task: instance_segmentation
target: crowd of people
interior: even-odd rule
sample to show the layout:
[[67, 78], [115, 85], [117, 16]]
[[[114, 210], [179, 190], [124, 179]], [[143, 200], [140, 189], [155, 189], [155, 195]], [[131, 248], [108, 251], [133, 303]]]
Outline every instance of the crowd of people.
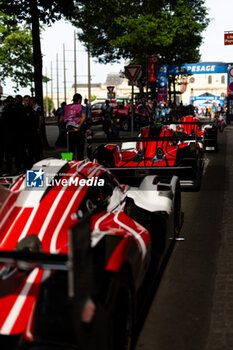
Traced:
[[[0, 101], [0, 174], [3, 175], [3, 164], [5, 159], [6, 167], [5, 173], [10, 176], [12, 173], [13, 163], [17, 174], [24, 172], [43, 157], [42, 138], [42, 132], [44, 125], [43, 111], [36, 102], [35, 97], [16, 95], [15, 98], [9, 96], [4, 101]], [[91, 123], [91, 106], [86, 98], [82, 106], [82, 96], [76, 92], [73, 97], [73, 103], [67, 105], [64, 101], [55, 113], [59, 131], [57, 146], [61, 146], [62, 137], [66, 140], [68, 131], [68, 150], [73, 153], [73, 158], [81, 161], [84, 157], [85, 138], [87, 137], [87, 130], [90, 131]], [[135, 105], [135, 119], [139, 128], [143, 127], [153, 121], [160, 122], [166, 122], [177, 121], [182, 117], [186, 115], [197, 115], [197, 110], [191, 105], [187, 106], [179, 105], [163, 102], [158, 103], [154, 101], [143, 98]], [[113, 108], [109, 100], [106, 100], [102, 107], [103, 130], [107, 137], [118, 138], [120, 126], [116, 118], [113, 118]], [[215, 120], [219, 121], [222, 114], [222, 107], [219, 105], [215, 112]]]
[[[35, 98], [28, 95], [22, 96], [17, 94], [15, 97], [9, 96], [4, 100], [0, 102], [0, 174], [5, 175], [19, 174], [32, 167], [33, 164], [42, 158], [43, 154], [42, 147], [42, 142], [43, 114], [42, 110], [38, 105]], [[4, 169], [4, 159], [6, 162], [6, 169]]]
[[178, 105], [162, 101], [160, 102], [149, 100], [147, 102], [146, 98], [142, 98], [136, 106], [135, 110], [135, 114], [136, 120], [140, 128], [146, 125], [151, 121], [162, 122], [178, 121], [182, 117], [186, 115], [194, 115], [194, 109], [193, 105], [183, 106], [182, 103]]

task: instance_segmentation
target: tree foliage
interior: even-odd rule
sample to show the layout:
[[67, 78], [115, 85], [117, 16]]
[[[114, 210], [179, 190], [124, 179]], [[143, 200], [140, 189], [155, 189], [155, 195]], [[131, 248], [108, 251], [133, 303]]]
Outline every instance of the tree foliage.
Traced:
[[35, 4], [38, 10], [39, 21], [42, 23], [47, 24], [55, 21], [60, 19], [64, 14], [68, 17], [71, 15], [74, 8], [74, 4], [73, 0], [65, 0], [67, 1], [59, 0], [52, 1], [50, 0], [1, 0], [1, 7], [4, 12], [10, 15], [16, 15], [19, 22], [25, 21], [31, 25], [32, 20], [31, 15], [31, 8], [33, 3]]
[[17, 19], [18, 23], [22, 24], [25, 23], [31, 26], [32, 36], [33, 53], [33, 57], [35, 92], [36, 97], [40, 105], [43, 106], [43, 98], [42, 75], [42, 57], [40, 41], [40, 24], [47, 24], [51, 22], [55, 21], [61, 18], [65, 14], [68, 18], [72, 12], [73, 6], [73, 0], [65, 0], [67, 1], [59, 0], [52, 1], [50, 0], [1, 0], [0, 2], [1, 8], [5, 15], [12, 16]]
[[139, 63], [143, 61], [146, 55], [158, 54], [160, 59], [160, 63], [183, 63], [188, 61], [194, 62], [199, 60], [199, 49], [202, 39], [201, 33], [208, 26], [207, 11], [204, 5], [204, 0], [172, 0], [168, 1], [164, 0], [133, 0], [107, 0], [91, 1], [84, 0], [77, 3], [77, 7], [73, 14], [72, 23], [83, 31], [78, 35], [80, 39], [89, 48], [92, 56], [98, 58], [99, 62], [111, 62], [123, 58]]
[[15, 90], [17, 90], [19, 86], [25, 87], [31, 84], [32, 78], [33, 78], [32, 69], [33, 60], [32, 59], [32, 42], [31, 33], [29, 29], [26, 25], [18, 25], [17, 21], [15, 16], [10, 17], [5, 15], [4, 13], [0, 12], [0, 79], [1, 83], [5, 82], [6, 78], [11, 78], [15, 85]]

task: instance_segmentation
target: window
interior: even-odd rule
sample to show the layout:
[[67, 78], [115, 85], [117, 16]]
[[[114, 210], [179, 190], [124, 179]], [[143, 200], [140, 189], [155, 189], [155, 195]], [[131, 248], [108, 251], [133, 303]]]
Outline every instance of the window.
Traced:
[[225, 84], [225, 76], [223, 74], [221, 77], [221, 84]]
[[92, 106], [92, 110], [95, 111], [101, 110], [102, 106], [102, 104], [95, 104], [93, 105]]
[[212, 84], [212, 76], [210, 74], [208, 77], [208, 84]]

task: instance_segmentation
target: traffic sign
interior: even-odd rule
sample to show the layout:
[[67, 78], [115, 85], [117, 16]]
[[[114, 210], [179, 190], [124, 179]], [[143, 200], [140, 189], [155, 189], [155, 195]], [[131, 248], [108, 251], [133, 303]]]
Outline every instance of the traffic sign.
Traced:
[[233, 91], [233, 83], [232, 81], [229, 85], [230, 92], [231, 91]]
[[233, 76], [233, 68], [232, 66], [229, 70], [229, 74], [232, 78]]
[[111, 93], [112, 93], [115, 87], [116, 86], [107, 86], [107, 88], [110, 94]]
[[125, 66], [125, 74], [127, 78], [131, 81], [134, 81], [138, 79], [136, 78], [138, 78], [141, 71], [141, 65], [128, 65], [130, 66]]

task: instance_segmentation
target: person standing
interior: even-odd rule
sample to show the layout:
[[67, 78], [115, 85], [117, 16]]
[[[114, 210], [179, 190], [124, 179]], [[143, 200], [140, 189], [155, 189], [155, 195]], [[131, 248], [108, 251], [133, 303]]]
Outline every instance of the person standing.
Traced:
[[138, 116], [139, 122], [139, 128], [149, 125], [150, 121], [150, 112], [147, 105], [146, 100], [145, 98], [142, 98], [141, 104], [138, 105], [136, 111], [136, 115]]
[[86, 118], [85, 122], [87, 130], [88, 129], [90, 129], [92, 124], [92, 111], [91, 104], [89, 104], [89, 102], [87, 98], [85, 98], [84, 101], [85, 106], [86, 110]]
[[41, 142], [38, 127], [38, 117], [33, 108], [31, 104], [31, 98], [29, 95], [25, 95], [23, 101], [25, 117], [25, 128], [24, 132], [25, 136], [25, 146], [26, 150], [25, 161], [24, 160], [26, 169], [30, 169], [35, 162], [38, 162], [41, 158]]
[[109, 137], [111, 130], [112, 119], [113, 109], [109, 102], [109, 100], [106, 100], [102, 107], [103, 123], [103, 130], [105, 133], [107, 137]]
[[8, 175], [12, 175], [13, 160], [14, 146], [14, 140], [13, 142], [15, 135], [15, 120], [14, 122], [15, 115], [13, 110], [14, 100], [12, 96], [8, 96], [6, 100], [4, 108], [2, 114], [3, 136], [4, 149], [5, 153], [6, 167], [6, 174]]
[[73, 97], [73, 103], [68, 105], [64, 106], [64, 117], [63, 119], [66, 124], [66, 129], [68, 133], [68, 150], [73, 153], [73, 158], [79, 160], [83, 160], [84, 156], [85, 136], [84, 123], [86, 119], [86, 111], [85, 107], [81, 105], [82, 97], [79, 93], [75, 93]]
[[64, 102], [62, 102], [60, 106], [55, 113], [55, 117], [57, 118], [57, 123], [59, 131], [59, 136], [64, 132], [65, 126], [63, 120], [64, 112], [64, 108], [66, 104], [65, 100]]
[[37, 101], [35, 97], [31, 97], [30, 102], [30, 104], [34, 111], [36, 117], [37, 123], [37, 133], [39, 137], [38, 139], [39, 145], [40, 158], [43, 158], [43, 143], [44, 139], [43, 138], [45, 134], [45, 128], [43, 111], [42, 107], [38, 105]]
[[15, 120], [15, 125], [14, 127], [15, 131], [15, 135], [13, 139], [14, 146], [15, 164], [16, 169], [18, 174], [22, 173], [25, 169], [22, 169], [23, 161], [25, 157], [25, 142], [24, 138], [25, 120], [25, 116], [23, 104], [23, 98], [21, 95], [17, 95], [16, 94], [13, 108], [15, 116], [14, 118]]

